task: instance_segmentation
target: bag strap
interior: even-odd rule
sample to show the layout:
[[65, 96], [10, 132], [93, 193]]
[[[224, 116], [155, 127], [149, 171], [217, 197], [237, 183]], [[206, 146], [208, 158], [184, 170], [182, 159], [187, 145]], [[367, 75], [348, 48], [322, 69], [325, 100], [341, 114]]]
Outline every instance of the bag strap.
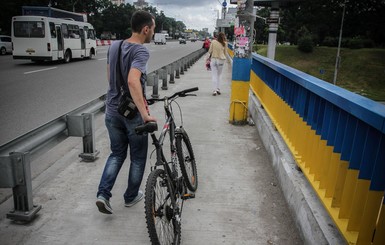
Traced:
[[[120, 86], [121, 94], [122, 95], [124, 94], [125, 90], [123, 85], [124, 79], [121, 70], [120, 62], [121, 58], [121, 48], [124, 41], [123, 39], [120, 43], [118, 50], [118, 54], [117, 63], [116, 71], [117, 75], [116, 79], [117, 79], [119, 84], [118, 85]], [[127, 92], [128, 92], [129, 97], [131, 98], [129, 91], [125, 91]]]

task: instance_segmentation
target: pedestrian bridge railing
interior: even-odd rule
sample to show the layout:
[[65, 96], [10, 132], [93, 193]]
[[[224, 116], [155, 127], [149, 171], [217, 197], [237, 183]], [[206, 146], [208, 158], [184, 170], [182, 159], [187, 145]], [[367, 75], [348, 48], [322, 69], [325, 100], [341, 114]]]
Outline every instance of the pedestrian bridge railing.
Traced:
[[289, 148], [296, 162], [314, 189], [316, 193], [348, 244], [385, 244], [385, 204], [384, 200], [385, 182], [385, 106], [376, 102], [363, 97], [262, 56], [253, 53], [251, 68], [250, 83], [251, 95], [258, 99]]

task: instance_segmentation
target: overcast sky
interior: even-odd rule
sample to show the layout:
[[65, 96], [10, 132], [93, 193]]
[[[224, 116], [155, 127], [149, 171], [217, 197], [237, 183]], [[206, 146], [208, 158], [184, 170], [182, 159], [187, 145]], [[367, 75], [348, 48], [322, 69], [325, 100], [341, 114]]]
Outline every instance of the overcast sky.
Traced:
[[[223, 0], [146, 0], [151, 6], [156, 7], [158, 11], [163, 10], [166, 16], [179, 20], [183, 21], [188, 29], [195, 29], [200, 30], [203, 28], [209, 28], [209, 32], [211, 33], [214, 31], [218, 14], [218, 9], [221, 14], [221, 9]], [[132, 4], [138, 0], [127, 0], [124, 2]], [[229, 4], [230, 0], [227, 0], [227, 4], [234, 7], [237, 7], [234, 5]]]

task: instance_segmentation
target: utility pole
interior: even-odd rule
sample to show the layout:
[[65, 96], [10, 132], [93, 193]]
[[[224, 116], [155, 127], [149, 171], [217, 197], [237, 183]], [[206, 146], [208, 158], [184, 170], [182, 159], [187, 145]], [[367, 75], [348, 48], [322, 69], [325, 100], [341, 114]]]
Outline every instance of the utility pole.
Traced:
[[274, 60], [275, 58], [275, 52], [277, 39], [277, 35], [279, 22], [279, 2], [272, 2], [271, 5], [270, 13], [270, 17], [266, 20], [269, 25], [269, 29], [268, 44], [267, 57]]
[[[227, 4], [226, 0], [224, 0], [222, 4], [222, 14], [221, 16], [223, 20], [224, 22], [226, 18], [226, 10]], [[221, 27], [221, 32], [225, 33], [223, 32], [225, 32], [225, 27]]]
[[78, 0], [74, 1], [72, 0], [72, 4], [73, 10], [71, 11], [75, 12], [75, 6]]

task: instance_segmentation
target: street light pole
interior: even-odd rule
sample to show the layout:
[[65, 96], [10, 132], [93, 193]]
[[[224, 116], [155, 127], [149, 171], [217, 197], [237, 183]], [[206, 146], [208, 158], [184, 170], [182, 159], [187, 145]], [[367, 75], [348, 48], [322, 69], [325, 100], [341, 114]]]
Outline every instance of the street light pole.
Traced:
[[343, 6], [343, 10], [341, 24], [339, 38], [338, 46], [337, 50], [337, 54], [335, 66], [335, 70], [334, 75], [333, 82], [334, 86], [336, 83], [338, 71], [340, 64], [340, 59], [341, 61], [340, 54], [341, 41], [342, 37], [343, 25], [345, 13], [346, 5], [347, 0], [345, 0]]

